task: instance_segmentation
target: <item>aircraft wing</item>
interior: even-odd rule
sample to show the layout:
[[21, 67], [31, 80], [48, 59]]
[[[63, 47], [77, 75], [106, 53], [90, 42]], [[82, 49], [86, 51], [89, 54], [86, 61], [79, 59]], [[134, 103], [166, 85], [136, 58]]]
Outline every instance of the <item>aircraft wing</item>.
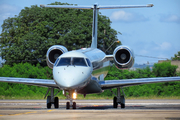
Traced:
[[57, 84], [53, 81], [55, 80], [42, 79], [38, 79], [28, 78], [21, 78], [7, 77], [0, 77], [0, 82], [16, 83], [24, 84], [37, 86], [44, 87], [49, 87], [58, 88]]
[[103, 90], [108, 89], [120, 87], [125, 87], [137, 85], [146, 84], [152, 83], [165, 82], [176, 81], [180, 81], [180, 76], [178, 77], [163, 77], [149, 78], [145, 78], [131, 79], [115, 80], [111, 80], [99, 81], [99, 83], [101, 87]]

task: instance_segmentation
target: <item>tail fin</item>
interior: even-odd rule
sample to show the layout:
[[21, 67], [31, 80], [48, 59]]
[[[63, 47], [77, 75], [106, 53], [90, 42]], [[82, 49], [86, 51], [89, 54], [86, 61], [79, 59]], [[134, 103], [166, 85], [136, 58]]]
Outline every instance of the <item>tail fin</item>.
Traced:
[[92, 39], [91, 48], [97, 48], [97, 29], [98, 23], [97, 25], [98, 21], [98, 7], [97, 9], [98, 5], [96, 4], [94, 4], [93, 11], [93, 20], [92, 33]]
[[98, 21], [98, 10], [101, 9], [112, 9], [127, 8], [134, 8], [149, 7], [153, 7], [153, 4], [143, 5], [120, 5], [114, 6], [116, 5], [112, 6], [98, 6], [98, 4], [94, 4], [93, 9], [93, 20], [92, 35], [92, 39], [91, 48], [97, 48], [97, 31], [98, 23], [97, 25]]

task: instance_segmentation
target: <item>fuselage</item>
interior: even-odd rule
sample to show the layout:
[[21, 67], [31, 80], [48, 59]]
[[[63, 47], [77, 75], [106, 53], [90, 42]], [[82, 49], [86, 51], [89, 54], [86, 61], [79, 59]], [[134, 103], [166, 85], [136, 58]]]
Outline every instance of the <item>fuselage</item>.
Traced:
[[[80, 90], [85, 87], [89, 84], [97, 84], [96, 86], [98, 86], [98, 81], [101, 80], [103, 80], [105, 76], [106, 76], [108, 71], [108, 67], [110, 64], [110, 62], [106, 60], [105, 59], [106, 54], [102, 51], [98, 49], [94, 48], [84, 48], [74, 51], [67, 52], [58, 57], [58, 58], [55, 63], [53, 69], [53, 76], [56, 83], [59, 87], [60, 89], [67, 90]], [[102, 90], [96, 90], [99, 92]]]

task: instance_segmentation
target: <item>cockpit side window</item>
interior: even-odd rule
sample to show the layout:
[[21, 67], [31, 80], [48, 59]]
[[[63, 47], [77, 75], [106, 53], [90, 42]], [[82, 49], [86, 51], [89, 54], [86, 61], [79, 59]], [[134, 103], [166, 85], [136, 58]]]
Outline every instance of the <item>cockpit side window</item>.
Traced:
[[77, 66], [87, 66], [86, 62], [85, 62], [84, 58], [73, 58], [72, 65]]
[[56, 65], [59, 66], [66, 66], [71, 65], [71, 58], [70, 57], [68, 58], [61, 58], [58, 64]]
[[86, 60], [88, 64], [89, 67], [91, 67], [91, 63], [89, 59], [86, 58]]
[[57, 58], [54, 64], [54, 66], [56, 66], [58, 61], [59, 61], [59, 58]]

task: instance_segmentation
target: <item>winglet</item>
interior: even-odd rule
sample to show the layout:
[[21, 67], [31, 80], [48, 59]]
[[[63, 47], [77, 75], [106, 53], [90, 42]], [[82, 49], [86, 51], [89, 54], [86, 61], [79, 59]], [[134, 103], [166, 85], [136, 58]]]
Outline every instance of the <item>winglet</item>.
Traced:
[[45, 5], [41, 4], [40, 7], [45, 7]]
[[155, 5], [151, 4], [147, 4], [147, 7], [153, 7]]

